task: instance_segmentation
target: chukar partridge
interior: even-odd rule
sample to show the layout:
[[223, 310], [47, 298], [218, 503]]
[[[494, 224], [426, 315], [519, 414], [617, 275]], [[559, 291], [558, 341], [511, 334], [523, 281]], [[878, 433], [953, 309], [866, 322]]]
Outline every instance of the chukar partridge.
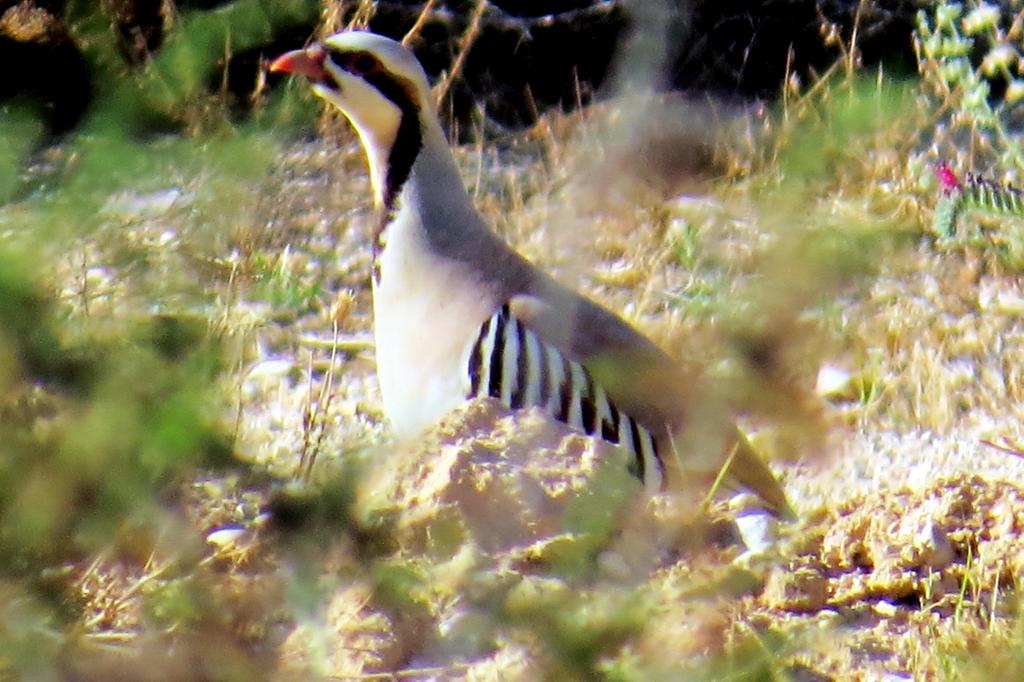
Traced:
[[633, 473], [651, 489], [707, 482], [728, 459], [731, 481], [756, 493], [773, 513], [791, 515], [784, 490], [726, 413], [707, 406], [697, 373], [689, 372], [616, 315], [561, 284], [528, 262], [493, 232], [470, 200], [435, 112], [425, 72], [411, 52], [397, 42], [370, 32], [340, 32], [319, 43], [279, 56], [269, 70], [305, 76], [315, 93], [339, 109], [353, 125], [365, 149], [378, 220], [373, 241], [374, 265], [372, 278], [376, 361], [385, 410], [397, 436], [414, 437], [468, 398], [489, 397], [512, 409], [536, 407], [576, 430], [627, 449]]

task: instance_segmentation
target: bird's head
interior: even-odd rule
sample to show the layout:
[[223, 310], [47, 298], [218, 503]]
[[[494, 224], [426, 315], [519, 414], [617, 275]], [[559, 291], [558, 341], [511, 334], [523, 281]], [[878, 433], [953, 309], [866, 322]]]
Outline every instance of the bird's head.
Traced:
[[338, 108], [352, 124], [359, 135], [368, 156], [377, 204], [388, 205], [405, 180], [422, 145], [424, 112], [433, 112], [426, 74], [412, 53], [399, 43], [383, 36], [367, 32], [352, 31], [339, 33], [306, 48], [286, 53], [272, 62], [269, 68], [271, 72], [282, 72], [305, 76], [311, 83], [315, 93]]

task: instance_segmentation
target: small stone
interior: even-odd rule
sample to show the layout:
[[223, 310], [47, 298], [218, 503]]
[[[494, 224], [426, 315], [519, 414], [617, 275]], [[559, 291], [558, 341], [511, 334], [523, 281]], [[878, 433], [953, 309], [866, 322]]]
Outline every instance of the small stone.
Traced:
[[208, 534], [206, 539], [209, 543], [214, 545], [221, 549], [226, 549], [236, 545], [238, 540], [244, 535], [245, 531], [242, 527], [227, 527], [213, 531]]
[[834, 365], [825, 363], [820, 366], [816, 380], [815, 391], [819, 396], [828, 397], [835, 397], [845, 395], [853, 379], [853, 374], [844, 368]]
[[751, 554], [763, 554], [776, 544], [778, 537], [778, 520], [767, 512], [762, 510], [753, 510], [736, 516], [735, 522], [743, 542]]

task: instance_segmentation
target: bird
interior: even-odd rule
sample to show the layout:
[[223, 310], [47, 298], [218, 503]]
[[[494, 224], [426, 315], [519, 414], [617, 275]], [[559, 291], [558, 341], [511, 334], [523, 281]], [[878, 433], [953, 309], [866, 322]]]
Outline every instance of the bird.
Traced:
[[726, 480], [757, 495], [768, 512], [784, 518], [794, 517], [784, 489], [727, 412], [716, 407], [701, 388], [700, 372], [683, 366], [619, 316], [546, 274], [507, 244], [476, 209], [464, 185], [434, 106], [427, 75], [413, 53], [399, 42], [369, 31], [344, 31], [279, 56], [269, 64], [269, 72], [305, 77], [315, 94], [337, 108], [352, 123], [366, 155], [376, 217], [371, 280], [377, 371], [384, 408], [395, 436], [409, 438], [421, 434], [462, 403], [477, 398], [496, 400], [510, 410], [537, 408], [573, 429], [626, 450], [630, 472], [652, 491], [670, 490], [710, 479], [727, 465]]

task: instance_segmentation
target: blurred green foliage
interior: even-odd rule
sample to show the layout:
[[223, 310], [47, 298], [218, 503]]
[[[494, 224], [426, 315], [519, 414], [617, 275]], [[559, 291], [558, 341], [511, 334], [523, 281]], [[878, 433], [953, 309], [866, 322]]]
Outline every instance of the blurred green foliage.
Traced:
[[[0, 201], [17, 202], [0, 213], [0, 228], [18, 226], [19, 238], [34, 237], [44, 244], [78, 235], [98, 224], [98, 212], [113, 192], [122, 191], [142, 192], [184, 185], [191, 179], [202, 178], [198, 220], [224, 214], [224, 206], [238, 206], [239, 191], [247, 182], [264, 175], [277, 161], [283, 131], [315, 120], [313, 99], [302, 90], [283, 87], [268, 97], [253, 82], [253, 106], [245, 121], [233, 121], [230, 94], [209, 89], [236, 52], [255, 49], [271, 41], [277, 31], [315, 20], [320, 3], [304, 0], [265, 2], [240, 0], [213, 10], [183, 13], [174, 23], [163, 46], [144, 67], [136, 68], [123, 63], [111, 27], [95, 2], [69, 2], [66, 19], [92, 70], [95, 95], [84, 122], [56, 147], [48, 147], [41, 124], [28, 107], [8, 105], [0, 119]], [[43, 150], [48, 151], [46, 164], [38, 159]]]
[[[229, 461], [230, 448], [209, 411], [214, 405], [210, 387], [218, 369], [217, 344], [205, 338], [205, 325], [176, 318], [157, 318], [124, 325], [125, 338], [104, 338], [85, 334], [66, 342], [65, 321], [55, 308], [37, 302], [32, 334], [0, 336], [3, 348], [20, 360], [11, 374], [0, 413], [3, 458], [0, 467], [0, 540], [5, 548], [0, 564], [8, 569], [33, 566], [29, 559], [51, 560], [93, 550], [109, 542], [116, 528], [133, 514], [153, 515], [168, 484], [197, 465], [215, 466]], [[0, 327], [15, 330], [18, 325], [0, 311]]]
[[8, 102], [0, 106], [0, 205], [13, 199], [17, 190], [22, 166], [32, 149], [34, 142], [42, 135], [44, 127], [42, 120], [30, 107], [18, 102]]
[[[961, 201], [963, 192], [948, 196], [949, 188], [939, 187], [934, 171], [936, 164], [945, 166], [963, 179], [968, 171], [985, 177], [995, 187], [1007, 183], [1018, 187], [1024, 183], [1024, 151], [1020, 134], [1024, 96], [1024, 59], [1020, 45], [1020, 15], [1010, 4], [935, 2], [917, 12], [915, 38], [923, 90], [941, 102], [940, 114], [923, 135], [930, 143], [913, 152], [908, 163], [916, 175], [920, 189], [933, 195], [944, 194], [935, 207], [935, 235], [945, 249], [988, 252], [994, 255], [1002, 266], [1019, 273], [1024, 267], [1024, 238], [1012, 212]], [[966, 223], [967, 229], [947, 234], [959, 222]]]
[[777, 142], [777, 160], [787, 194], [803, 202], [803, 191], [808, 183], [820, 183], [834, 181], [847, 165], [863, 163], [865, 145], [884, 143], [879, 133], [887, 129], [900, 130], [893, 122], [902, 120], [913, 108], [914, 84], [863, 78], [855, 78], [828, 88], [820, 88], [818, 93], [807, 96], [800, 104], [796, 124], [784, 129]]
[[[289, 130], [316, 120], [310, 95], [296, 88], [282, 88], [267, 96], [253, 83], [252, 110], [239, 121], [228, 93], [211, 88], [234, 54], [270, 43], [280, 31], [316, 20], [321, 4], [307, 0], [239, 0], [213, 10], [176, 14], [164, 46], [141, 68], [123, 62], [109, 21], [98, 2], [71, 0], [62, 16], [89, 64], [94, 80], [94, 99], [80, 127], [58, 140], [47, 139], [43, 120], [34, 106], [18, 100], [0, 105], [0, 590], [6, 594], [0, 616], [0, 678], [54, 679], [67, 633], [61, 620], [74, 617], [74, 606], [64, 602], [59, 564], [81, 560], [113, 546], [145, 559], [151, 539], [173, 527], [169, 502], [197, 468], [219, 467], [232, 462], [230, 441], [220, 417], [223, 398], [214, 387], [222, 368], [221, 339], [200, 312], [217, 293], [192, 272], [189, 297], [120, 289], [115, 294], [140, 300], [122, 316], [91, 315], [70, 305], [62, 263], [74, 249], [94, 254], [94, 265], [116, 281], [121, 273], [148, 269], [171, 248], [146, 241], [146, 216], [117, 209], [151, 193], [168, 191], [188, 198], [187, 207], [170, 216], [170, 229], [187, 235], [215, 235], [222, 247], [231, 230], [253, 219], [261, 182], [277, 164]], [[156, 582], [147, 595], [149, 618], [172, 629], [196, 621], [200, 602], [187, 579]]]
[[301, 272], [296, 272], [296, 268], [288, 257], [290, 252], [286, 246], [275, 262], [261, 254], [255, 254], [251, 261], [253, 270], [254, 284], [252, 295], [256, 299], [265, 301], [275, 308], [289, 311], [293, 314], [307, 311], [316, 303], [323, 292], [323, 283], [319, 277], [311, 281]]
[[[969, 147], [975, 169], [993, 162], [1017, 182], [1024, 168], [1024, 152], [1017, 131], [1020, 119], [1019, 104], [1024, 97], [1024, 64], [1019, 43], [1019, 14], [1009, 6], [983, 2], [963, 3], [942, 1], [918, 10], [915, 36], [920, 70], [926, 87], [940, 97], [949, 113], [934, 131], [939, 145], [962, 150]], [[951, 159], [931, 159], [949, 164]], [[965, 145], [965, 132], [972, 144]]]
[[238, 0], [211, 10], [186, 12], [178, 16], [163, 46], [140, 72], [128, 73], [131, 69], [121, 58], [114, 35], [105, 16], [97, 10], [95, 1], [70, 1], [67, 11], [68, 21], [91, 66], [98, 89], [98, 100], [92, 111], [88, 127], [94, 130], [108, 128], [138, 132], [148, 124], [153, 126], [161, 118], [172, 129], [196, 114], [188, 109], [206, 95], [206, 86], [218, 72], [226, 67], [233, 55], [270, 43], [277, 33], [290, 27], [314, 23], [321, 5], [313, 0]]

